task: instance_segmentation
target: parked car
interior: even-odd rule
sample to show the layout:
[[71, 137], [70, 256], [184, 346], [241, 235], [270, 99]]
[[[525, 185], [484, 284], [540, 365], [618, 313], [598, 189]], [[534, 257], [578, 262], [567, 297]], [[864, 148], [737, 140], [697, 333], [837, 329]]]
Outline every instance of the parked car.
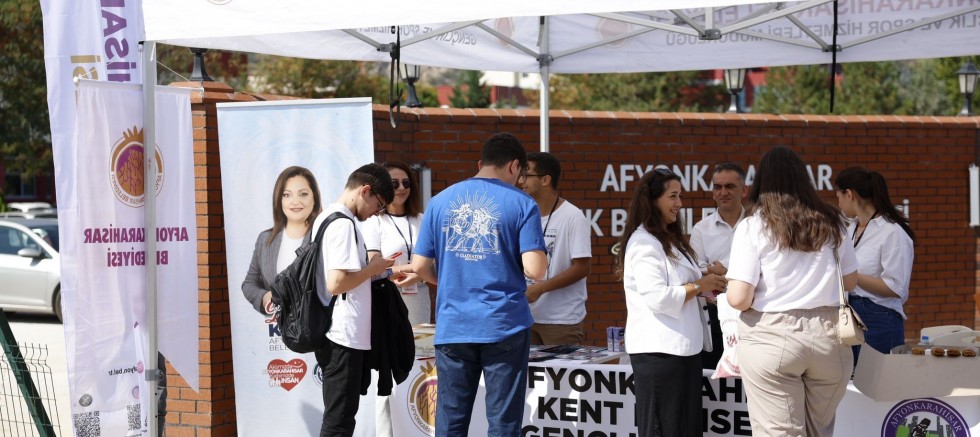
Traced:
[[6, 311], [21, 312], [37, 312], [55, 314], [61, 321], [62, 315], [60, 289], [60, 256], [58, 250], [58, 224], [56, 219], [45, 218], [33, 219], [11, 219], [0, 219], [0, 308]]
[[0, 218], [57, 218], [57, 209], [47, 202], [13, 202], [6, 205], [8, 210], [0, 213]]

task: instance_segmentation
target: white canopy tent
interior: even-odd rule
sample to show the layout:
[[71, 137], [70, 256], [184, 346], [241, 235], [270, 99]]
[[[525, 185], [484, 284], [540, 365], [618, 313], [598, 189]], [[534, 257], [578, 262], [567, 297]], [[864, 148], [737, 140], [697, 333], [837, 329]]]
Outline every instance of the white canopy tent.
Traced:
[[[836, 15], [833, 0], [814, 0], [773, 3], [755, 0], [534, 0], [498, 0], [486, 3], [431, 0], [424, 2], [400, 2], [385, 0], [346, 3], [298, 0], [274, 5], [262, 0], [143, 0], [145, 39], [144, 66], [153, 61], [154, 43], [321, 59], [388, 61], [396, 39], [390, 26], [400, 26], [400, 61], [413, 64], [468, 69], [541, 73], [541, 148], [548, 151], [548, 78], [550, 73], [642, 72], [740, 68], [831, 63], [835, 23], [837, 23], [837, 63], [974, 55], [980, 53], [980, 0], [839, 0]], [[145, 131], [147, 144], [154, 143], [153, 112], [147, 109]], [[156, 69], [144, 68], [144, 83], [156, 83]], [[153, 108], [153, 93], [145, 93], [145, 108]], [[146, 178], [152, 178], [156, 167], [147, 165]], [[149, 196], [146, 207], [149, 214], [154, 208]], [[148, 290], [148, 299], [155, 299], [155, 290]]]
[[813, 0], [773, 3], [745, 0], [651, 1], [556, 1], [532, 2], [508, 0], [464, 5], [441, 0], [416, 6], [387, 0], [341, 6], [311, 0], [272, 10], [258, 0], [145, 0], [144, 5], [146, 40], [177, 45], [319, 59], [388, 61], [396, 38], [390, 26], [400, 25], [400, 58], [403, 63], [464, 69], [541, 72], [541, 147], [548, 150], [549, 74], [697, 70], [831, 63], [834, 22], [838, 22], [837, 63], [972, 55], [980, 52], [980, 0], [841, 0], [835, 17], [833, 0]]

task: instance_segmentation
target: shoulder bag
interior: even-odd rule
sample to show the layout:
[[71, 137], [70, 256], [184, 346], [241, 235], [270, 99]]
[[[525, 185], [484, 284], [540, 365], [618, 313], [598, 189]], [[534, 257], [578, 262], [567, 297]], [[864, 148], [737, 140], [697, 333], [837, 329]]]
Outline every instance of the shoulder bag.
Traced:
[[837, 248], [835, 248], [834, 253], [837, 269], [840, 301], [838, 329], [839, 337], [842, 344], [849, 346], [856, 346], [864, 343], [866, 326], [858, 315], [849, 304], [844, 287], [839, 255]]

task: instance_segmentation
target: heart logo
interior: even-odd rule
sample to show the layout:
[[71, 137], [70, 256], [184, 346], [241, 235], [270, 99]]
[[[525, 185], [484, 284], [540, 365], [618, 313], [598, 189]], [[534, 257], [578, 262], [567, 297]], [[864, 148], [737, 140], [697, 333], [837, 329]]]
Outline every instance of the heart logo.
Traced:
[[269, 383], [270, 387], [278, 386], [283, 388], [288, 391], [295, 387], [303, 378], [307, 372], [307, 364], [302, 359], [293, 359], [288, 362], [280, 359], [275, 359], [269, 362], [267, 368], [267, 372], [269, 376]]

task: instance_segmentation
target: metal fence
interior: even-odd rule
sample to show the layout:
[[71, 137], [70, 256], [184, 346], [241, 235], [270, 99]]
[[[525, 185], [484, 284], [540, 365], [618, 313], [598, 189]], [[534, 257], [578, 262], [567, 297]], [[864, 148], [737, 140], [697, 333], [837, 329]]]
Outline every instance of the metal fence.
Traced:
[[0, 436], [7, 437], [33, 436], [52, 437], [61, 432], [55, 398], [55, 390], [51, 367], [47, 364], [48, 354], [47, 346], [34, 344], [17, 344], [14, 338], [4, 315], [0, 309], [0, 345], [4, 353], [0, 353]]

